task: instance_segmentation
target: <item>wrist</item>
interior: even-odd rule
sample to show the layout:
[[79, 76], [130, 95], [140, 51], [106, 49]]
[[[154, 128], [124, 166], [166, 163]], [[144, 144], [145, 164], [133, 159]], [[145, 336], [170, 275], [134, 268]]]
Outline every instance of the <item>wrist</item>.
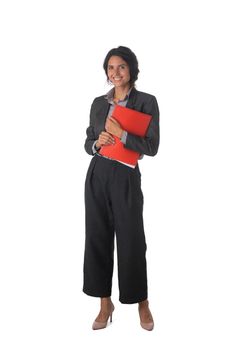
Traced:
[[95, 145], [96, 149], [102, 148], [101, 147], [101, 146], [98, 140]]
[[120, 140], [122, 136], [123, 135], [124, 131], [122, 128], [119, 132], [119, 135], [118, 136]]

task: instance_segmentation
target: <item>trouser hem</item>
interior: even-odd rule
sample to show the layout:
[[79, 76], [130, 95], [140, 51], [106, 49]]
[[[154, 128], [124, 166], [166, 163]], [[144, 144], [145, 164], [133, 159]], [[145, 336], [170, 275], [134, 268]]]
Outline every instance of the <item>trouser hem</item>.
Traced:
[[122, 304], [132, 304], [141, 302], [145, 300], [147, 300], [148, 296], [147, 298], [147, 295], [145, 295], [141, 297], [131, 298], [124, 298], [120, 297], [119, 300]]
[[84, 293], [89, 296], [96, 297], [104, 298], [111, 297], [111, 292], [104, 293], [98, 292], [100, 293], [93, 292], [84, 288], [83, 289], [83, 293]]

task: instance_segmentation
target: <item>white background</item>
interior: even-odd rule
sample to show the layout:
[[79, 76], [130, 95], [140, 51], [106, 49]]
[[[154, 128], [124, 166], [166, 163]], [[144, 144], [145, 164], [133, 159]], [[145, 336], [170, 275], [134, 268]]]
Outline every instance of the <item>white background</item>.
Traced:
[[[180, 1], [64, 1], [3, 1], [0, 6], [0, 87], [1, 111], [0, 140], [1, 192], [0, 293], [1, 349], [50, 349], [155, 349], [162, 350], [223, 349], [233, 349], [232, 331], [233, 327], [232, 246], [232, 120], [233, 116], [232, 99], [232, 14], [229, 1]], [[84, 184], [86, 172], [91, 158], [84, 150], [85, 132], [89, 122], [89, 110], [93, 99], [109, 90], [102, 64], [105, 56], [110, 49], [121, 45], [130, 47], [138, 56], [140, 72], [137, 89], [156, 95], [160, 109], [161, 143], [157, 157], [144, 157], [140, 164], [144, 197], [144, 218], [148, 249], [147, 254], [150, 304], [155, 320], [154, 332], [147, 332], [140, 328], [137, 305], [122, 305], [118, 300], [117, 270], [114, 271], [113, 298], [116, 307], [112, 325], [99, 332], [91, 331], [91, 325], [98, 312], [99, 300], [82, 294], [82, 272], [84, 241]]]

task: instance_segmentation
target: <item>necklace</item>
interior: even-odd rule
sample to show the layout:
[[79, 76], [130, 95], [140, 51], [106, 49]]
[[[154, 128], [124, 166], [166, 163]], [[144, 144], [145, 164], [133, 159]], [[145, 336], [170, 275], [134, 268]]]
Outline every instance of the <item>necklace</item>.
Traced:
[[117, 100], [122, 100], [126, 97], [124, 95], [124, 98], [122, 98], [114, 96], [114, 98], [112, 99]]

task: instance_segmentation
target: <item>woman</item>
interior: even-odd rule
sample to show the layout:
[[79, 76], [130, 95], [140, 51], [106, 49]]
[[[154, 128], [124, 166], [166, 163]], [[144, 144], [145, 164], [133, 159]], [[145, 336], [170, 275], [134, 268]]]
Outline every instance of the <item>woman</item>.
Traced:
[[[106, 147], [114, 143], [114, 136], [119, 138], [126, 148], [140, 153], [140, 159], [144, 155], [155, 156], [158, 150], [159, 142], [159, 111], [156, 98], [152, 95], [136, 90], [135, 85], [139, 73], [137, 57], [129, 48], [120, 46], [109, 51], [103, 65], [108, 81], [115, 86], [106, 95], [95, 98], [91, 106], [90, 119], [90, 124], [87, 130], [87, 137], [85, 143], [85, 149], [87, 153], [93, 156], [88, 169], [85, 184], [86, 235], [84, 261], [84, 282], [83, 291], [88, 295], [100, 298], [100, 311], [92, 326], [93, 329], [101, 329], [106, 327], [108, 320], [112, 321], [112, 314], [114, 310], [114, 306], [111, 300], [112, 277], [113, 271], [114, 234], [116, 234], [118, 265], [118, 274], [120, 297], [120, 302], [126, 304], [138, 303], [141, 328], [152, 331], [154, 324], [148, 303], [147, 294], [146, 246], [143, 224], [143, 194], [141, 188], [141, 176], [138, 164], [133, 168], [115, 160], [99, 155], [100, 147]], [[152, 119], [145, 137], [140, 137], [129, 133], [122, 129], [120, 124], [111, 116], [116, 104], [130, 108], [151, 115]]]

